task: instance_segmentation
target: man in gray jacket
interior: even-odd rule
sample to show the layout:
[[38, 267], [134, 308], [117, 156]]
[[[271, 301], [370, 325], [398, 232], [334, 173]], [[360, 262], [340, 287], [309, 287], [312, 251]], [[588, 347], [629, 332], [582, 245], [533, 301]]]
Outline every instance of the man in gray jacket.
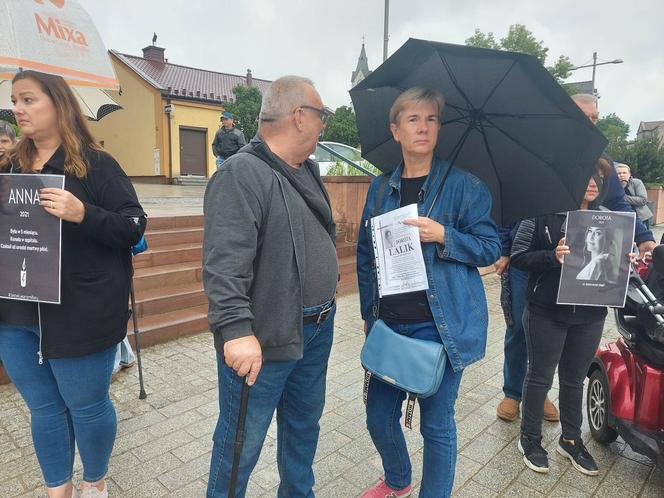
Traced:
[[330, 114], [310, 80], [293, 75], [275, 80], [263, 96], [258, 136], [225, 163], [209, 182], [205, 195], [205, 235], [203, 251], [203, 279], [209, 303], [209, 321], [217, 352], [220, 414], [215, 432], [207, 497], [225, 497], [228, 488], [241, 387], [244, 380], [251, 386], [246, 421], [246, 438], [240, 459], [236, 497], [244, 496], [249, 477], [256, 463], [275, 410], [277, 414], [277, 463], [281, 479], [278, 496], [311, 497], [314, 480], [312, 465], [319, 435], [319, 420], [324, 406], [326, 371], [332, 340], [338, 270], [335, 245], [336, 230], [327, 193], [321, 180], [317, 164], [308, 159]]
[[647, 204], [648, 200], [646, 187], [642, 181], [632, 176], [630, 167], [626, 164], [620, 163], [616, 163], [615, 168], [619, 179], [625, 191], [625, 201], [632, 206], [638, 217], [644, 224], [649, 229], [649, 220], [652, 218], [653, 214]]

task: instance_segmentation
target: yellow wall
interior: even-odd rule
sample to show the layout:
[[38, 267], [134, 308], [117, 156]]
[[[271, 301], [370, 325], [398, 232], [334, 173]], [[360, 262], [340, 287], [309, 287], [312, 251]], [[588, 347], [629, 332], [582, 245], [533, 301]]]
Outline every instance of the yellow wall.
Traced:
[[[145, 176], [168, 175], [167, 165], [168, 151], [164, 145], [161, 115], [163, 111], [160, 93], [114, 57], [111, 58], [122, 89], [121, 95], [114, 91], [108, 94], [124, 108], [108, 115], [98, 122], [89, 122], [91, 131], [97, 140], [103, 141], [105, 150], [114, 156], [129, 176]], [[155, 149], [160, 150], [160, 164], [155, 165]]]
[[208, 178], [216, 170], [215, 158], [212, 152], [211, 146], [214, 136], [220, 125], [220, 114], [223, 109], [219, 106], [209, 105], [195, 102], [171, 100], [171, 103], [174, 107], [172, 120], [170, 120], [171, 130], [171, 146], [173, 163], [172, 172], [172, 176], [176, 177], [180, 175], [180, 154], [179, 131], [180, 127], [207, 128], [206, 147], [207, 145], [207, 166]]

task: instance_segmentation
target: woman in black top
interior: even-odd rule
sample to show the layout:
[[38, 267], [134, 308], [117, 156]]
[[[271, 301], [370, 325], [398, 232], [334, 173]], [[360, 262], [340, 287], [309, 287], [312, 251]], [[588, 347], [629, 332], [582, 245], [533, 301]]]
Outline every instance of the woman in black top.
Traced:
[[[518, 445], [527, 466], [537, 472], [545, 473], [549, 471], [547, 452], [543, 449], [541, 431], [544, 399], [552, 384], [554, 372], [558, 368], [560, 393], [559, 400], [562, 433], [556, 450], [568, 459], [577, 470], [587, 475], [598, 475], [598, 467], [581, 440], [583, 382], [600, 341], [607, 311], [606, 307], [556, 304], [563, 258], [570, 253], [564, 237], [566, 213], [556, 213], [521, 222], [512, 246], [511, 263], [515, 268], [529, 272], [526, 307], [523, 318], [528, 356], [528, 368], [523, 391], [521, 434]], [[590, 179], [580, 209], [598, 209], [602, 178], [607, 178], [611, 171], [611, 166], [605, 159], [599, 159], [598, 174]]]
[[0, 299], [0, 359], [30, 409], [33, 441], [50, 498], [79, 496], [71, 481], [75, 447], [78, 447], [83, 466], [82, 497], [108, 497], [105, 478], [117, 428], [117, 418], [108, 393], [116, 346], [126, 334], [131, 273], [130, 247], [140, 239], [145, 228], [145, 216], [131, 183], [116, 161], [95, 144], [73, 93], [61, 77], [26, 70], [14, 78], [12, 88], [15, 115], [24, 137], [0, 165], [0, 170], [12, 173], [65, 175], [65, 189], [43, 188], [38, 192], [43, 209], [62, 220], [61, 271], [61, 304], [51, 304]]

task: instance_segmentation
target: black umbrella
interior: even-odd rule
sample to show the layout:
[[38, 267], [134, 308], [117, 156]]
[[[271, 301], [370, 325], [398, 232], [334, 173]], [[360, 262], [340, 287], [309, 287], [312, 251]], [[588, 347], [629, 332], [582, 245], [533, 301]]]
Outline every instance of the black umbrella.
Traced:
[[401, 161], [401, 147], [391, 138], [388, 116], [390, 107], [401, 92], [413, 86], [433, 87], [441, 91], [446, 101], [436, 154], [473, 173], [486, 182], [493, 195], [493, 217], [501, 224], [558, 211], [578, 209], [595, 164], [608, 142], [604, 138], [535, 57], [524, 54], [410, 39], [379, 67], [350, 91], [357, 118], [363, 157], [384, 171], [392, 171]]

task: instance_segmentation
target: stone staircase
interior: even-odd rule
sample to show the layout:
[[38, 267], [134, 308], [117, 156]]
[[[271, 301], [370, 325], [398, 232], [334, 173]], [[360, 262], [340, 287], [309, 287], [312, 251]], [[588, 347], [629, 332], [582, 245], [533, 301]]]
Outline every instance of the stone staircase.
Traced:
[[[207, 313], [207, 301], [202, 282], [202, 265], [203, 215], [188, 216], [150, 217], [146, 234], [149, 249], [134, 258], [134, 283], [139, 331], [141, 335], [141, 348], [171, 340], [181, 336], [208, 330]], [[339, 293], [345, 294], [354, 292], [357, 288], [355, 273], [356, 242], [346, 242], [347, 234], [341, 230], [338, 234], [338, 253], [340, 274]], [[0, 383], [7, 383], [8, 380], [0, 364]], [[133, 323], [130, 319], [127, 330], [131, 340], [133, 333]]]

